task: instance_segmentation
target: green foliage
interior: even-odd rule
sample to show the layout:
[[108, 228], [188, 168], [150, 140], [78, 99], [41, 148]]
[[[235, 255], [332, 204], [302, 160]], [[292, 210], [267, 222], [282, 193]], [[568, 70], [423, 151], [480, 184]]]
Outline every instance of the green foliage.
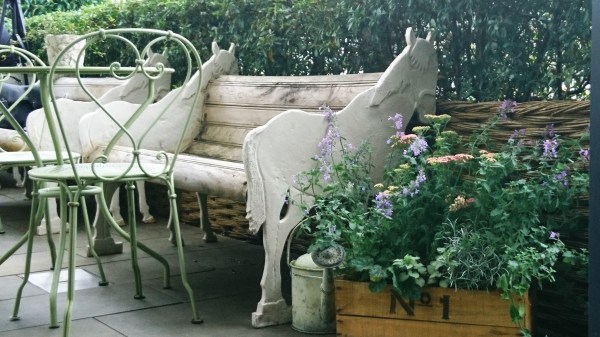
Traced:
[[509, 97], [519, 101], [550, 99], [587, 98], [590, 79], [589, 71], [591, 40], [591, 3], [586, 0], [535, 0], [526, 2], [514, 0], [493, 1], [455, 0], [451, 1], [377, 0], [147, 0], [118, 3], [104, 3], [91, 7], [83, 7], [77, 16], [64, 11], [27, 20], [28, 31], [35, 35], [31, 40], [35, 50], [42, 51], [44, 33], [82, 33], [101, 27], [140, 27], [170, 29], [189, 38], [205, 58], [210, 56], [210, 43], [214, 40], [226, 47], [230, 41], [238, 45], [236, 52], [242, 74], [253, 75], [332, 74], [383, 71], [406, 44], [403, 32], [411, 25], [423, 37], [429, 29], [435, 29], [440, 63], [440, 76], [438, 82], [438, 98], [486, 101]]
[[[27, 23], [28, 31], [27, 38], [30, 43], [31, 51], [35, 53], [45, 61], [47, 58], [44, 39], [47, 34], [83, 34], [103, 28], [105, 29], [116, 28], [119, 26], [119, 7], [111, 3], [105, 3], [100, 5], [83, 7], [77, 11], [58, 12], [35, 16], [27, 19]], [[91, 48], [86, 51], [85, 61], [86, 65], [105, 65], [107, 61], [106, 54], [120, 55], [122, 49], [115, 44], [113, 49], [109, 43], [107, 49], [99, 50], [95, 48]]]
[[99, 4], [106, 2], [106, 0], [22, 0], [22, 8], [25, 16], [29, 17], [46, 14], [59, 11], [72, 11], [77, 10], [83, 6]]
[[426, 282], [425, 279], [427, 276], [427, 269], [420, 261], [419, 257], [409, 255], [405, 255], [402, 259], [396, 259], [388, 269], [388, 270], [392, 275], [392, 282], [397, 290], [402, 294], [411, 298], [418, 298], [421, 293], [420, 289], [425, 286]]

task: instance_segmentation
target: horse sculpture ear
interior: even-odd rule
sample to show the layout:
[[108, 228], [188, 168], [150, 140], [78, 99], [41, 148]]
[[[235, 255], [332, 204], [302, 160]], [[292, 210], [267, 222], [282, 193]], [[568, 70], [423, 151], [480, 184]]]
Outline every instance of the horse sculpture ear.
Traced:
[[212, 44], [212, 51], [214, 55], [217, 55], [219, 53], [220, 49], [216, 41], [213, 41]]
[[412, 27], [408, 27], [410, 28], [407, 28], [405, 35], [406, 42], [409, 47], [411, 47], [415, 44], [416, 40], [416, 37]]
[[228, 51], [232, 54], [236, 53], [235, 52], [235, 47], [236, 47], [234, 43], [231, 43]]

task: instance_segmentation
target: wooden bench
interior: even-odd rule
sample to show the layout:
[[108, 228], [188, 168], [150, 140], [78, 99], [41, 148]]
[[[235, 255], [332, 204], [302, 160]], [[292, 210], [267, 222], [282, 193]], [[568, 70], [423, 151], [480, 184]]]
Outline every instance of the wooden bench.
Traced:
[[[213, 239], [208, 221], [207, 195], [248, 202], [247, 207], [251, 230], [257, 232], [264, 224], [263, 239], [265, 250], [265, 264], [261, 282], [262, 296], [256, 311], [252, 316], [252, 324], [256, 327], [285, 323], [291, 321], [291, 310], [283, 298], [281, 289], [280, 261], [286, 238], [302, 217], [301, 211], [291, 206], [284, 218], [280, 218], [280, 212], [285, 202], [285, 193], [297, 194], [293, 189], [292, 176], [314, 165], [310, 158], [318, 152], [317, 142], [324, 136], [325, 120], [318, 112], [320, 106], [327, 106], [336, 111], [352, 143], [358, 145], [361, 140], [373, 139], [375, 165], [383, 169], [383, 161], [388, 149], [385, 141], [395, 130], [387, 118], [401, 112], [407, 123], [416, 109], [422, 114], [435, 112], [435, 89], [437, 77], [437, 58], [429, 35], [427, 40], [417, 39], [410, 28], [406, 35], [408, 45], [384, 73], [317, 76], [254, 76], [224, 75], [209, 81], [203, 106], [199, 112], [202, 119], [199, 131], [189, 148], [177, 158], [175, 182], [177, 188], [198, 192], [201, 212], [201, 224], [207, 235], [208, 240]], [[143, 150], [144, 161], [156, 161], [156, 150]], [[109, 159], [118, 161], [123, 160], [117, 147]]]
[[[297, 109], [317, 113], [320, 106], [328, 106], [335, 110], [340, 110], [359, 94], [372, 87], [380, 77], [382, 73], [369, 73], [371, 74], [316, 76], [254, 76], [224, 75], [210, 82], [203, 110], [203, 121], [201, 129], [191, 146], [177, 159], [182, 162], [180, 180], [177, 185], [183, 190], [198, 191], [202, 195], [218, 196], [240, 201], [246, 201], [246, 176], [243, 164], [242, 150], [245, 137], [249, 132], [266, 123], [274, 117], [289, 109]], [[198, 164], [203, 170], [198, 170]], [[184, 173], [185, 169], [192, 169]]]

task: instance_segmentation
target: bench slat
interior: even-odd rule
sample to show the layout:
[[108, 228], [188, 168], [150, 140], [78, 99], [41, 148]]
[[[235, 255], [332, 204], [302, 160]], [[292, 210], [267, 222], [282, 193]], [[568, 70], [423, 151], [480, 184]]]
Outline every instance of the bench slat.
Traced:
[[184, 152], [188, 154], [234, 162], [242, 162], [242, 145], [246, 135], [249, 131], [268, 122], [273, 117], [287, 110], [296, 109], [317, 113], [320, 106], [326, 105], [337, 111], [343, 109], [354, 97], [373, 86], [380, 77], [381, 73], [374, 74], [306, 76], [252, 76], [224, 75], [210, 82], [204, 107], [204, 119], [202, 128], [191, 147]]
[[248, 132], [254, 128], [240, 125], [207, 125], [206, 130], [199, 135], [198, 141], [204, 141], [228, 144], [241, 147], [243, 143], [245, 137]]
[[[276, 107], [255, 106], [213, 105], [205, 105], [205, 116], [204, 123], [208, 128], [212, 125], [240, 125], [254, 128], [263, 125], [270, 119], [284, 111], [290, 109], [282, 106]], [[319, 109], [312, 109], [316, 111]]]
[[202, 142], [196, 142], [191, 145], [185, 152], [186, 155], [197, 156], [204, 158], [211, 158], [228, 162], [242, 163], [242, 146], [211, 142]]
[[211, 105], [240, 106], [239, 102], [244, 102], [244, 106], [255, 107], [266, 107], [283, 111], [291, 109], [314, 109], [326, 104], [331, 107], [344, 107], [358, 94], [372, 87], [377, 81], [381, 75], [379, 72], [374, 74], [313, 76], [243, 76], [225, 75], [211, 82], [208, 88], [206, 104]]

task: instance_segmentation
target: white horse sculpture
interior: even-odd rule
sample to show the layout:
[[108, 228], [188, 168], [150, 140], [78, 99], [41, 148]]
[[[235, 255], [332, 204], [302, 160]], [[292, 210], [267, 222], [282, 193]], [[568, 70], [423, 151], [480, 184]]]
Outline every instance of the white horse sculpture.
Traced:
[[[291, 317], [290, 309], [283, 298], [281, 290], [280, 261], [286, 240], [291, 231], [305, 217], [303, 212], [296, 204], [290, 204], [286, 214], [279, 218], [286, 197], [297, 200], [302, 192], [294, 188], [292, 177], [315, 166], [312, 157], [318, 152], [318, 143], [325, 136], [326, 120], [322, 115], [296, 110], [289, 110], [275, 117], [264, 125], [250, 132], [245, 139], [243, 152], [248, 184], [247, 217], [250, 222], [250, 230], [256, 233], [264, 224], [263, 241], [265, 252], [265, 264], [261, 282], [262, 297], [252, 317], [252, 325], [257, 327], [288, 322]], [[416, 38], [411, 28], [406, 31], [407, 46], [391, 64], [374, 87], [360, 94], [345, 108], [337, 113], [337, 121], [340, 132], [351, 144], [357, 145], [368, 139], [372, 147], [373, 180], [380, 181], [386, 156], [389, 151], [386, 141], [394, 131], [388, 117], [400, 112], [407, 122], [416, 110], [420, 119], [426, 114], [435, 112], [435, 93], [437, 77], [437, 59], [431, 32], [426, 39]], [[314, 200], [309, 196], [303, 196], [303, 202]]]
[[[57, 99], [57, 105], [60, 109], [59, 113], [70, 116], [64, 119], [67, 130], [72, 130], [68, 135], [73, 151], [80, 152], [78, 131], [78, 123], [83, 116], [96, 110], [99, 106], [94, 102], [75, 101], [68, 99]], [[133, 102], [140, 102], [146, 97], [148, 89], [148, 83], [143, 74], [136, 74], [122, 84], [111, 89], [98, 99], [100, 103], [105, 104], [113, 101], [122, 100]], [[28, 135], [38, 150], [54, 150], [53, 145], [43, 109], [38, 109], [31, 112], [27, 119], [27, 129]], [[143, 217], [142, 221], [146, 223], [153, 222], [154, 218], [149, 212], [149, 207], [146, 202], [143, 182], [139, 182], [137, 186], [139, 191], [139, 207]], [[170, 90], [171, 79], [170, 74], [166, 74], [155, 82], [155, 93], [158, 100]], [[168, 60], [164, 54], [149, 52], [149, 57], [145, 63], [148, 67], [160, 63], [168, 67]], [[110, 209], [117, 222], [123, 225], [124, 221], [120, 213], [118, 193], [114, 193]], [[55, 203], [49, 203], [50, 222], [54, 231], [58, 232], [60, 221]], [[44, 235], [46, 231], [46, 226], [38, 226], [37, 235]]]
[[[180, 125], [185, 122], [184, 117], [175, 113], [179, 110], [185, 109], [186, 104], [192, 104], [194, 97], [198, 92], [198, 73], [188, 82], [187, 87], [178, 88], [168, 93], [163, 99], [147, 109], [144, 115], [144, 122], [157, 120], [143, 144], [144, 149], [171, 152], [173, 151], [177, 140], [172, 137], [170, 132], [174, 125]], [[203, 64], [201, 80], [199, 89], [202, 94], [197, 103], [198, 113], [194, 115], [187, 133], [184, 137], [183, 146], [188, 148], [192, 143], [194, 138], [199, 132], [203, 116], [201, 111], [209, 81], [225, 74], [238, 74], [238, 64], [235, 55], [235, 44], [231, 44], [229, 50], [221, 50], [215, 41], [212, 45], [213, 54], [209, 60]], [[103, 148], [112, 137], [115, 131], [114, 123], [108, 120], [105, 113], [98, 111], [85, 115], [79, 122], [79, 139], [82, 146], [81, 153], [84, 161], [91, 161], [102, 153]], [[112, 113], [115, 118], [121, 121], [125, 120], [139, 105], [118, 101], [104, 105], [106, 109]], [[135, 138], [137, 131], [148, 128], [135, 123], [130, 129]], [[155, 115], [164, 110], [164, 105], [172, 105], [168, 110], [174, 113], [160, 116]], [[179, 90], [185, 90], [179, 101], [173, 101], [170, 97], [176, 97]], [[123, 138], [119, 145], [129, 146], [127, 139]], [[205, 229], [206, 235], [214, 235], [209, 229]], [[214, 238], [207, 238], [208, 241], [214, 241]], [[114, 158], [117, 162], [120, 158]]]

